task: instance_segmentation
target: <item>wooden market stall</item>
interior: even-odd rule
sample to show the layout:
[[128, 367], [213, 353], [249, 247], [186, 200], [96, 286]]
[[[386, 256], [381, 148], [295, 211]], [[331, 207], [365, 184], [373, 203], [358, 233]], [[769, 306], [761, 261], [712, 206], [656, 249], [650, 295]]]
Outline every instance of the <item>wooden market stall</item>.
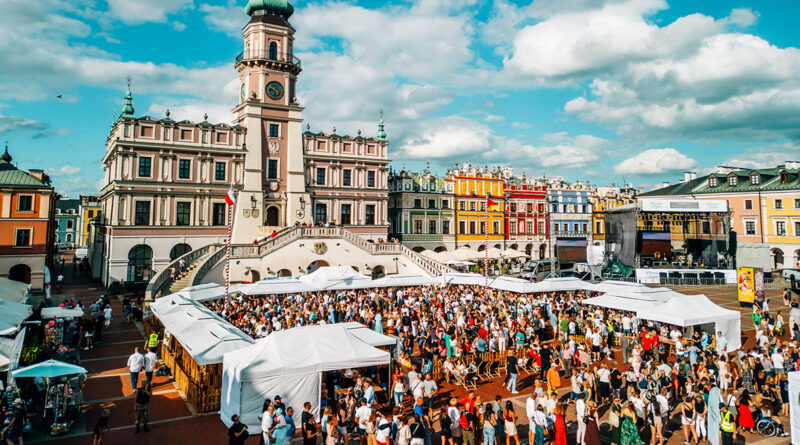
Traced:
[[146, 334], [157, 333], [159, 341], [157, 353], [166, 366], [170, 369], [180, 389], [197, 412], [210, 412], [219, 410], [222, 380], [222, 358], [224, 353], [243, 348], [254, 343], [251, 338], [197, 302], [177, 294], [164, 297], [151, 304], [153, 316], [145, 321]]

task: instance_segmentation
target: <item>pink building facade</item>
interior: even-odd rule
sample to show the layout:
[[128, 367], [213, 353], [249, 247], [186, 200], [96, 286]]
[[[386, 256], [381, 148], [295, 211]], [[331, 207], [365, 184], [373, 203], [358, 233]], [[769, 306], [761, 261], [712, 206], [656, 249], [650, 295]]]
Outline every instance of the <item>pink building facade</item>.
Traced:
[[311, 196], [313, 219], [315, 224], [330, 224], [343, 225], [351, 231], [371, 240], [387, 239], [388, 227], [388, 146], [381, 121], [377, 138], [362, 138], [360, 130], [357, 136], [339, 135], [334, 132], [330, 134], [311, 132], [309, 126], [303, 136], [306, 188]]
[[106, 153], [103, 159], [104, 183], [99, 196], [102, 217], [93, 241], [102, 245], [104, 262], [95, 271], [106, 284], [113, 281], [146, 282], [157, 271], [179, 256], [208, 244], [221, 242], [227, 234], [227, 215], [224, 197], [232, 183], [235, 188], [241, 187], [244, 153], [242, 149], [245, 133], [244, 127], [209, 123], [206, 119], [198, 123], [184, 120], [179, 122], [170, 119], [168, 110], [163, 120], [147, 116], [137, 118], [133, 116], [132, 98], [128, 90], [124, 112], [114, 125], [106, 142]]

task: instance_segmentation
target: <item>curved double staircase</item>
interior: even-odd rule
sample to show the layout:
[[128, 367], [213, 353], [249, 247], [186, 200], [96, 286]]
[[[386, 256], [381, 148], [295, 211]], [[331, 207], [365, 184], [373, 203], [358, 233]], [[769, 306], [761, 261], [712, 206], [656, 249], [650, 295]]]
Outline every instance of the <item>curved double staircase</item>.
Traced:
[[[277, 250], [298, 239], [341, 239], [372, 255], [400, 255], [411, 261], [431, 276], [436, 277], [444, 273], [455, 272], [452, 268], [432, 259], [422, 256], [403, 245], [390, 243], [386, 244], [373, 243], [341, 227], [290, 227], [282, 230], [274, 236], [256, 244], [240, 244], [231, 246], [231, 259], [261, 258]], [[176, 259], [155, 275], [148, 284], [145, 296], [147, 300], [174, 293], [186, 287], [200, 284], [205, 276], [226, 257], [226, 244], [211, 244], [190, 252]], [[176, 274], [174, 280], [170, 271], [173, 267], [177, 271], [181, 259], [184, 263], [184, 271]]]

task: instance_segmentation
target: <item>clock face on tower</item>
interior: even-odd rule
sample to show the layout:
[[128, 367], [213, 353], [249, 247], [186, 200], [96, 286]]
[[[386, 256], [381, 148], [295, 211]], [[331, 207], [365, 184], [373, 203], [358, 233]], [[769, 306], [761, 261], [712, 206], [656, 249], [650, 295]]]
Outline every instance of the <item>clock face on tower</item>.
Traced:
[[284, 91], [283, 87], [280, 83], [276, 81], [271, 81], [266, 86], [266, 92], [269, 97], [275, 100], [282, 98]]

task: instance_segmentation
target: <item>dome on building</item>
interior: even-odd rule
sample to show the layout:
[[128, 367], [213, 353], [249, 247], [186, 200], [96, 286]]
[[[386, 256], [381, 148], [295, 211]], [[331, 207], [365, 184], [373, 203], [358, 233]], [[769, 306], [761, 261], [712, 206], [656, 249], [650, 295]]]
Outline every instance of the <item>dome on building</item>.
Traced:
[[288, 18], [294, 13], [294, 7], [286, 0], [249, 0], [245, 8], [245, 12], [249, 15], [252, 16], [256, 14], [267, 14], [276, 15], [288, 20]]

